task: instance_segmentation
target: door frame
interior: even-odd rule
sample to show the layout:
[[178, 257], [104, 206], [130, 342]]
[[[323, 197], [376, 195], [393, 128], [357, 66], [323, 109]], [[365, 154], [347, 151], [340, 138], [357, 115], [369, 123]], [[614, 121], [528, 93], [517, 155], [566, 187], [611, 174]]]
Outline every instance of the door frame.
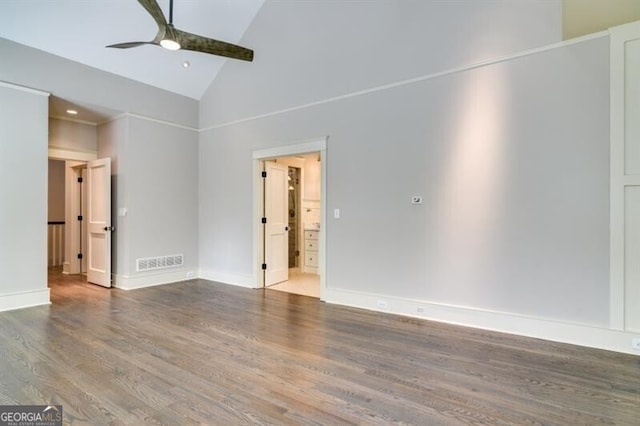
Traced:
[[97, 151], [79, 151], [62, 148], [56, 148], [48, 147], [48, 159], [61, 161], [65, 161], [65, 223], [65, 243], [65, 260], [63, 264], [63, 274], [78, 274], [82, 272], [79, 264], [71, 264], [69, 259], [71, 259], [74, 253], [79, 253], [80, 245], [78, 238], [81, 225], [77, 220], [68, 220], [74, 216], [71, 209], [79, 203], [79, 186], [67, 180], [72, 179], [77, 175], [74, 171], [86, 166], [87, 161], [97, 160]]
[[317, 139], [269, 148], [256, 150], [252, 152], [254, 177], [253, 181], [253, 225], [254, 247], [253, 253], [254, 277], [255, 288], [264, 288], [264, 281], [261, 266], [264, 253], [264, 236], [261, 230], [262, 225], [261, 221], [264, 201], [264, 197], [261, 173], [263, 161], [279, 157], [290, 156], [319, 152], [321, 163], [321, 175], [320, 184], [321, 188], [320, 203], [321, 226], [319, 233], [319, 240], [320, 248], [319, 253], [320, 259], [318, 267], [320, 278], [320, 300], [325, 300], [327, 283], [326, 278], [326, 249], [327, 245], [326, 232], [327, 224], [326, 217], [326, 200], [327, 192], [326, 188], [327, 176], [327, 144], [328, 136]]

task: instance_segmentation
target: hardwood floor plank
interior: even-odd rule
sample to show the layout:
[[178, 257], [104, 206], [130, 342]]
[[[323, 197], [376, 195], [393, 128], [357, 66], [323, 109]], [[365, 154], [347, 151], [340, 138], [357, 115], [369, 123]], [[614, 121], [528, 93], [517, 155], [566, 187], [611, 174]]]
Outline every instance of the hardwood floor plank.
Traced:
[[0, 313], [0, 404], [32, 404], [55, 403], [64, 405], [65, 424], [265, 424], [282, 425], [407, 424], [426, 425], [477, 424], [497, 425], [530, 424], [558, 425], [577, 424], [640, 425], [640, 357], [467, 328], [322, 303], [316, 299], [269, 290], [252, 290], [196, 280], [132, 291], [106, 289], [81, 282], [80, 277], [51, 274], [51, 306]]

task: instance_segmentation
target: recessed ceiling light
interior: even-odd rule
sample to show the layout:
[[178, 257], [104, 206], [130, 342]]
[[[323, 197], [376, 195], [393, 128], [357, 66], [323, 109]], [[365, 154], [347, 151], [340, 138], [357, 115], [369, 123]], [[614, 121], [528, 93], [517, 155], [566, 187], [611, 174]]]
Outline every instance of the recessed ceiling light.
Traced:
[[77, 115], [78, 113], [78, 111], [71, 109], [66, 110], [67, 113], [71, 115]]
[[182, 63], [182, 67], [184, 68], [188, 68], [190, 67], [190, 63], [189, 61], [185, 61]]

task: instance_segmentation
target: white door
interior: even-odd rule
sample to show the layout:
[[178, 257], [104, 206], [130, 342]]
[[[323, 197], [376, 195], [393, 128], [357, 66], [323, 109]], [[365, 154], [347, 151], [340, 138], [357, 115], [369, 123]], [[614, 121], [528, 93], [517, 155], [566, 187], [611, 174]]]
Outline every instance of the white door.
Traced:
[[264, 215], [266, 219], [265, 230], [265, 247], [264, 254], [266, 267], [265, 274], [265, 286], [267, 286], [288, 280], [288, 167], [271, 161], [265, 161], [266, 178], [264, 180]]
[[87, 218], [88, 246], [87, 281], [106, 287], [111, 287], [111, 178], [110, 157], [87, 162]]

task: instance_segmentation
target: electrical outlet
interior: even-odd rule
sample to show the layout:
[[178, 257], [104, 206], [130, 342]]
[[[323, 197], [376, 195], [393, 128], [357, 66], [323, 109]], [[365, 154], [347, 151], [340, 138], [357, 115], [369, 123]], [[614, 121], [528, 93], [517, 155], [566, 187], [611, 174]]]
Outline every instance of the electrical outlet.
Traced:
[[186, 277], [189, 278], [194, 278], [195, 274], [193, 271], [189, 271], [186, 273]]
[[640, 350], [640, 337], [636, 338], [632, 338], [631, 345], [632, 348], [638, 350]]
[[387, 307], [387, 302], [383, 300], [378, 300], [377, 304], [378, 308], [382, 309], [386, 309]]
[[422, 314], [426, 313], [425, 312], [425, 311], [424, 307], [417, 307], [417, 310], [416, 308], [417, 313]]

